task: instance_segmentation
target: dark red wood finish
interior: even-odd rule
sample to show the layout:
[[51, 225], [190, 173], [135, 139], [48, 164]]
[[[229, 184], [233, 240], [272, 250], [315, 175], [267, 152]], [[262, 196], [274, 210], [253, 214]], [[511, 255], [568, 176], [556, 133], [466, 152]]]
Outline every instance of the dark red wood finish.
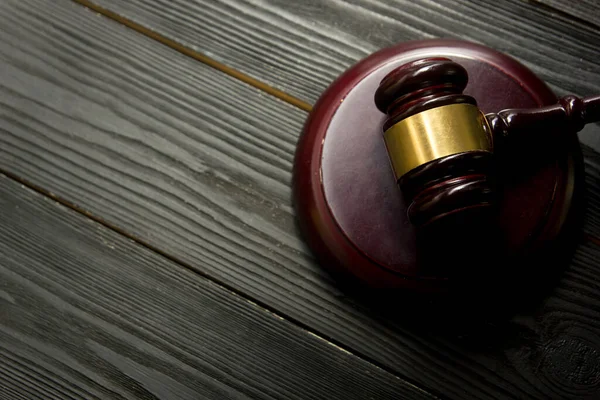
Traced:
[[[351, 68], [332, 84], [316, 104], [307, 121], [297, 149], [294, 168], [294, 199], [300, 226], [308, 243], [324, 267], [354, 276], [371, 287], [411, 289], [422, 292], [440, 292], [452, 288], [456, 280], [449, 279], [446, 266], [430, 264], [428, 254], [435, 252], [435, 242], [423, 252], [413, 227], [408, 221], [403, 197], [395, 182], [382, 138], [382, 127], [385, 117], [375, 106], [373, 95], [382, 78], [394, 68], [413, 60], [429, 57], [447, 57], [464, 66], [471, 77], [464, 93], [475, 98], [483, 112], [493, 112], [508, 108], [529, 108], [555, 104], [557, 99], [550, 89], [528, 69], [510, 57], [480, 45], [456, 40], [429, 40], [408, 42], [377, 52]], [[534, 149], [514, 149], [505, 158], [503, 169], [500, 228], [499, 253], [481, 261], [482, 270], [490, 268], [493, 260], [544, 249], [543, 245], [555, 239], [568, 220], [578, 176], [578, 142], [575, 135], [566, 135], [569, 152], [546, 143]], [[505, 274], [515, 274], [509, 258], [502, 267]], [[470, 243], [464, 243], [464, 249], [453, 249], [466, 255], [471, 253]]]
[[511, 109], [503, 110], [497, 113], [490, 113], [486, 115], [491, 127], [495, 142], [500, 143], [509, 140], [511, 136], [516, 136], [516, 141], [521, 140], [525, 137], [531, 141], [548, 140], [543, 134], [579, 131], [588, 123], [600, 121], [600, 96], [586, 98], [582, 98], [572, 95], [568, 95], [559, 99], [558, 104], [532, 109]]
[[[419, 230], [417, 233], [421, 241], [428, 242], [439, 236], [438, 230], [442, 229], [443, 234], [450, 231], [455, 234], [444, 239], [444, 243], [450, 250], [461, 245], [465, 241], [475, 242], [483, 235], [490, 236], [472, 228], [479, 223], [480, 228], [494, 226], [497, 204], [497, 194], [495, 183], [496, 171], [493, 152], [488, 151], [470, 151], [443, 157], [420, 166], [397, 177], [406, 204], [409, 220]], [[391, 71], [381, 82], [375, 93], [374, 100], [378, 109], [387, 115], [382, 131], [386, 131], [395, 124], [418, 113], [428, 110], [454, 104], [469, 104], [477, 106], [476, 100], [471, 96], [462, 94], [468, 82], [468, 73], [461, 65], [446, 58], [437, 57], [421, 59], [405, 64]], [[435, 237], [427, 237], [426, 231], [433, 232]], [[453, 243], [452, 237], [457, 239], [459, 243]], [[452, 222], [456, 226], [447, 226]]]
[[383, 113], [389, 115], [383, 125], [383, 132], [399, 121], [426, 110], [447, 105], [464, 103], [478, 105], [473, 97], [462, 94], [468, 82], [468, 73], [461, 65], [446, 58], [440, 57], [432, 57], [413, 61], [396, 68], [386, 75], [379, 85], [374, 96], [375, 105]]

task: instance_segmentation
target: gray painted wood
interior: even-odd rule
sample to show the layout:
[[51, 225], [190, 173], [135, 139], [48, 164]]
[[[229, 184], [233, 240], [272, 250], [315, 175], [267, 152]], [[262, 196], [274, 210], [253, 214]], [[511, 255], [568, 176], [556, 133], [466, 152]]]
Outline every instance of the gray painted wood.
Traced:
[[[517, 318], [486, 348], [474, 348], [468, 339], [445, 335], [390, 318], [346, 295], [314, 260], [296, 231], [289, 190], [293, 151], [306, 114], [78, 6], [73, 3], [36, 0], [8, 0], [0, 3], [0, 168], [40, 186], [124, 230], [219, 283], [374, 363], [448, 398], [544, 398], [572, 393], [573, 387], [581, 387], [588, 393], [596, 393], [596, 372], [583, 377], [578, 358], [559, 357], [538, 375], [547, 357], [547, 343], [556, 343], [580, 334], [553, 328], [557, 323], [544, 307]], [[586, 243], [579, 251], [580, 261], [560, 285], [568, 288], [548, 298], [547, 303], [559, 302], [565, 315], [572, 315], [581, 307], [594, 311], [598, 294], [592, 290], [599, 265], [595, 262], [594, 247]], [[594, 324], [584, 328], [592, 331], [588, 354], [593, 354], [597, 342]], [[586, 289], [584, 298], [577, 290]], [[538, 356], [521, 358], [524, 353]]]
[[312, 0], [298, 1], [276, 0], [92, 0], [92, 2], [137, 22], [159, 33], [309, 102], [314, 102], [329, 83], [354, 62], [381, 48], [403, 41], [439, 37], [454, 37], [483, 43], [520, 59], [560, 92], [590, 95], [600, 92], [600, 54], [597, 50], [600, 32], [524, 0], [511, 0], [491, 3], [484, 0], [332, 0], [328, 1]]
[[0, 398], [13, 400], [20, 397], [27, 399], [226, 399], [433, 399], [429, 395], [392, 375], [279, 318], [241, 297], [74, 212], [0, 175]]
[[586, 146], [583, 146], [583, 151], [586, 175], [586, 195], [587, 203], [586, 213], [584, 221], [584, 230], [596, 238], [600, 238], [600, 207], [595, 206], [600, 203], [600, 153], [597, 152]]
[[[449, 37], [478, 42], [507, 53], [521, 61], [548, 83], [558, 95], [573, 94], [583, 96], [600, 94], [600, 55], [597, 45], [600, 40], [600, 30], [529, 1], [511, 0], [491, 3], [486, 0], [327, 0], [290, 1], [280, 0], [89, 0], [93, 3], [134, 21], [186, 46], [313, 104], [330, 82], [351, 65], [375, 51], [402, 41]], [[579, 136], [583, 142], [600, 151], [600, 124], [587, 127]], [[597, 14], [590, 2], [559, 1], [562, 8], [590, 10], [592, 16]]]
[[560, 12], [563, 12], [595, 26], [600, 28], [600, 4], [595, 0], [534, 0], [538, 2], [549, 6]]

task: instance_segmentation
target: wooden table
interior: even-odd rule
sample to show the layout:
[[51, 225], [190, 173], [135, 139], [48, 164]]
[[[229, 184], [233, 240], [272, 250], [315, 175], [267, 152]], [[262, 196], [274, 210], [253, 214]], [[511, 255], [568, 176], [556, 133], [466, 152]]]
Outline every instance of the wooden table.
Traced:
[[542, 77], [559, 94], [600, 94], [600, 8], [595, 0], [513, 0], [501, 1], [465, 0], [1, 0], [0, 5], [0, 399], [203, 399], [499, 399], [600, 399], [600, 154], [600, 126], [590, 126], [580, 134], [585, 153], [588, 202], [585, 228], [574, 258], [554, 290], [537, 305], [480, 335], [450, 335], [406, 321], [391, 319], [346, 293], [315, 261], [298, 233], [291, 204], [290, 179], [295, 145], [308, 111], [327, 85], [349, 66], [374, 51], [401, 41], [437, 37], [454, 37], [480, 42], [516, 57]]

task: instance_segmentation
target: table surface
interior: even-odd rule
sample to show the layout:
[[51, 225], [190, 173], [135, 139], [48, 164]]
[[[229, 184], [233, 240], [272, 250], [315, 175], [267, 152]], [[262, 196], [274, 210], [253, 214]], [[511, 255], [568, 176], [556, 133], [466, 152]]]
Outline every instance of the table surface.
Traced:
[[587, 201], [584, 230], [571, 263], [552, 290], [502, 323], [491, 323], [476, 331], [432, 329], [414, 320], [393, 316], [345, 291], [315, 260], [298, 232], [291, 201], [290, 181], [295, 146], [310, 108], [333, 79], [364, 56], [401, 41], [447, 36], [479, 42], [516, 57], [546, 81], [557, 94], [600, 94], [600, 8], [595, 0], [520, 0], [343, 0], [4, 0], [0, 2], [0, 399], [433, 399], [596, 399], [600, 397], [600, 153], [600, 125], [589, 126], [580, 134], [586, 163]]

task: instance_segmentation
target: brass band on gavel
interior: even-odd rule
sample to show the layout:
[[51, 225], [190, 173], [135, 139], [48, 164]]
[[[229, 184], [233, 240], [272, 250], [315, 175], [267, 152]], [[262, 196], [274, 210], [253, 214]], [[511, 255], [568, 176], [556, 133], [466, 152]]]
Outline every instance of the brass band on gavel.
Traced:
[[386, 146], [396, 179], [400, 179], [403, 175], [417, 167], [439, 158], [454, 154], [476, 150], [492, 151], [491, 131], [486, 119], [477, 106], [465, 103], [442, 106], [423, 111], [406, 118], [395, 124], [385, 131], [384, 136]]

